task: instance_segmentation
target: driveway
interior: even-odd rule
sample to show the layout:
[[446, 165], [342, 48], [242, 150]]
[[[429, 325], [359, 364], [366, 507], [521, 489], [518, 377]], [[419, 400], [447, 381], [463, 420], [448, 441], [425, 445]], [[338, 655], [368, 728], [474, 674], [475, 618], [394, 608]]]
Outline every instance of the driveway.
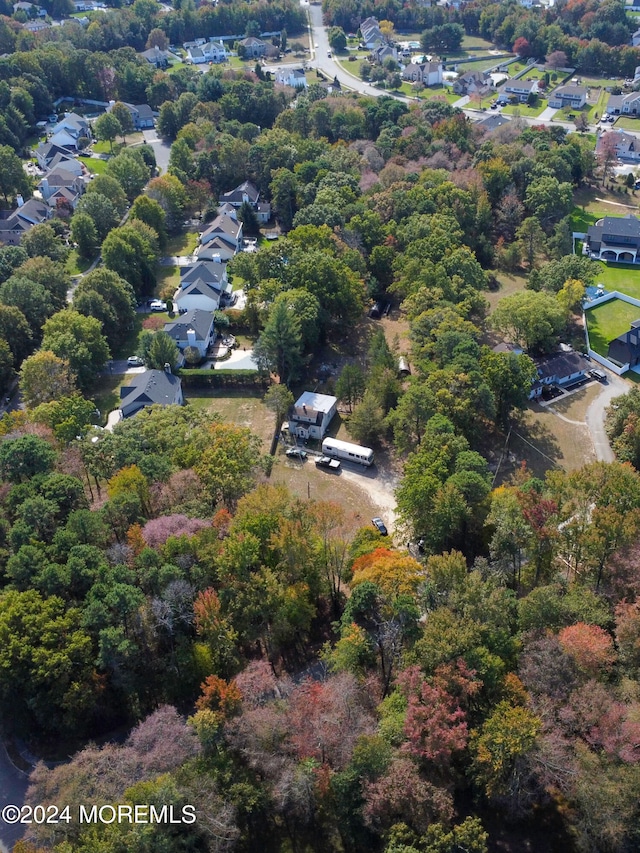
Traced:
[[630, 389], [630, 384], [625, 380], [611, 372], [607, 371], [608, 383], [602, 386], [601, 394], [592, 402], [587, 410], [585, 418], [593, 444], [596, 457], [599, 461], [613, 462], [615, 458], [604, 428], [605, 416], [605, 411], [614, 397], [627, 393]]
[[171, 146], [160, 138], [155, 128], [143, 131], [143, 136], [145, 143], [149, 144], [153, 149], [156, 157], [156, 162], [161, 174], [165, 174], [168, 170]]
[[[28, 785], [28, 779], [27, 775], [16, 769], [10, 761], [6, 753], [4, 745], [0, 742], [0, 810], [7, 805], [23, 806]], [[0, 853], [6, 853], [22, 836], [24, 827], [19, 825], [11, 825], [0, 821]]]
[[546, 107], [537, 119], [538, 122], [550, 122], [555, 114], [556, 114], [557, 110], [556, 108]]

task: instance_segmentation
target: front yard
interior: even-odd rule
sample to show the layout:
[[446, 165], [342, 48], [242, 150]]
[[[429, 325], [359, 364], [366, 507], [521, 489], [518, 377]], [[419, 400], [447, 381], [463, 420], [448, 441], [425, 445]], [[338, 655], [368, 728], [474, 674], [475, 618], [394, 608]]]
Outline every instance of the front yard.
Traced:
[[534, 106], [529, 106], [526, 104], [509, 104], [502, 109], [503, 114], [514, 115], [526, 117], [538, 117], [548, 106], [547, 101], [541, 98], [538, 98], [538, 103]]
[[609, 342], [628, 330], [632, 322], [640, 318], [640, 308], [618, 299], [614, 299], [604, 304], [587, 310], [585, 314], [591, 348], [600, 355], [607, 357]]

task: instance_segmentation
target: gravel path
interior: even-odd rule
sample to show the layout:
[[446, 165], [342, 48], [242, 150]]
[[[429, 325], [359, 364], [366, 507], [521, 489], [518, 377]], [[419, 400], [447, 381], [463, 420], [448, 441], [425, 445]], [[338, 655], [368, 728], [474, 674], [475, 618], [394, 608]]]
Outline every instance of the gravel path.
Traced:
[[607, 370], [608, 383], [602, 386], [601, 394], [591, 403], [586, 413], [586, 421], [593, 444], [596, 457], [599, 461], [613, 462], [615, 458], [604, 428], [605, 411], [614, 397], [627, 393], [630, 389], [630, 383]]

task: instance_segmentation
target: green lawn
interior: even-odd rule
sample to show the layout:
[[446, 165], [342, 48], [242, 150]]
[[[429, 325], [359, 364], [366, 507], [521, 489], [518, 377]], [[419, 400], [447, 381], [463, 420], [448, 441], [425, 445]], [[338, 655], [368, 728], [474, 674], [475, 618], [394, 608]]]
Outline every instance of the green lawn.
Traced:
[[81, 161], [92, 174], [101, 174], [105, 171], [108, 161], [89, 157], [84, 157], [80, 156], [79, 158]]
[[112, 147], [110, 142], [102, 141], [94, 142], [91, 147], [94, 153], [99, 154], [111, 154], [116, 155], [121, 151], [124, 146], [122, 142], [114, 140]]
[[594, 225], [601, 216], [587, 211], [576, 205], [570, 215], [571, 226], [573, 231], [584, 233], [587, 231], [590, 226]]
[[156, 277], [157, 283], [156, 292], [160, 298], [172, 298], [175, 291], [179, 285], [180, 281], [180, 268], [171, 266], [159, 266], [156, 272]]
[[506, 105], [502, 110], [503, 114], [516, 115], [527, 117], [537, 117], [547, 108], [547, 101], [540, 98], [537, 106], [531, 107], [525, 104]]
[[78, 275], [86, 271], [91, 264], [93, 260], [86, 260], [79, 257], [77, 250], [73, 249], [70, 252], [66, 262], [66, 270], [69, 275]]
[[624, 116], [616, 119], [615, 125], [615, 129], [624, 129], [634, 131], [640, 131], [640, 119]]
[[[631, 265], [625, 264], [604, 263], [600, 261], [593, 261], [597, 265], [596, 282], [603, 285], [608, 290], [616, 290], [634, 298], [640, 299], [640, 271]], [[640, 309], [636, 308], [637, 313]]]
[[120, 388], [126, 381], [125, 377], [121, 375], [107, 375], [99, 377], [93, 388], [89, 396], [95, 403], [101, 414], [100, 421], [100, 425], [105, 426], [109, 412], [118, 407], [120, 398]]
[[478, 50], [488, 50], [492, 49], [496, 46], [490, 42], [485, 40], [481, 37], [465, 35], [462, 42], [462, 48], [467, 51]]
[[495, 56], [484, 60], [464, 62], [458, 64], [458, 70], [462, 73], [469, 71], [484, 71], [498, 65], [504, 60], [504, 56]]
[[631, 322], [640, 318], [640, 308], [617, 299], [591, 309], [585, 312], [591, 348], [599, 354], [606, 357], [610, 341], [629, 330]]
[[597, 102], [593, 105], [589, 105], [587, 114], [587, 118], [590, 123], [595, 123], [596, 120], [602, 116], [605, 111], [610, 95], [603, 87], [599, 91]]
[[184, 232], [173, 236], [168, 239], [164, 254], [167, 256], [192, 255], [198, 243], [198, 232]]

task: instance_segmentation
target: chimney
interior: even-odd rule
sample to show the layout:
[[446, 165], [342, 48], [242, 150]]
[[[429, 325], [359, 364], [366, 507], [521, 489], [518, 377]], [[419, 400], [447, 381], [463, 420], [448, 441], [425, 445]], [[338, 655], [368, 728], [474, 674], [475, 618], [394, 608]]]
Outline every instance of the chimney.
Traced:
[[172, 372], [171, 366], [169, 363], [165, 363], [164, 366], [164, 371], [169, 374], [173, 373]]
[[22, 195], [21, 194], [17, 194], [16, 198], [16, 202], [19, 209], [20, 208], [24, 205], [24, 200]]
[[187, 331], [187, 339], [189, 347], [196, 347], [196, 332], [190, 327]]

